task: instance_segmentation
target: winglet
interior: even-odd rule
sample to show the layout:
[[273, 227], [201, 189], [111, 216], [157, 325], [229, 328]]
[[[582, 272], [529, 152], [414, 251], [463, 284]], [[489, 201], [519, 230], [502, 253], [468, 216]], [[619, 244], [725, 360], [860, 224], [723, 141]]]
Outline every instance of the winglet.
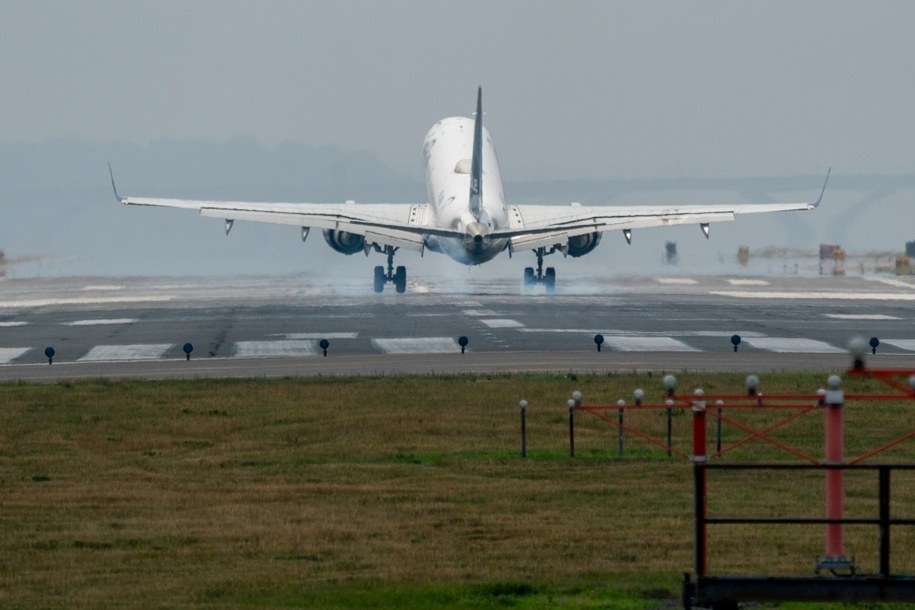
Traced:
[[478, 87], [478, 94], [474, 124], [474, 132], [471, 162], [469, 204], [470, 210], [474, 217], [479, 220], [482, 210], [482, 123], [483, 117], [481, 97], [482, 97], [482, 87]]
[[112, 187], [114, 192], [114, 194], [119, 203], [124, 203], [125, 200], [121, 198], [118, 193], [113, 175], [113, 171], [109, 160], [108, 164], [109, 172], [111, 180]]
[[831, 167], [827, 170], [827, 175], [824, 182], [820, 195], [816, 201], [811, 205], [811, 209], [815, 209], [818, 208], [821, 202], [824, 195], [831, 171]]

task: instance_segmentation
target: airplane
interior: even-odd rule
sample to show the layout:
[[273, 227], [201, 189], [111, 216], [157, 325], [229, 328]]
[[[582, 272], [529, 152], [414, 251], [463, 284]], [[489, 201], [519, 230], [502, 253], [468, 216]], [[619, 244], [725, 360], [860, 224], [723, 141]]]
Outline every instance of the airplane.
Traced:
[[442, 118], [426, 133], [422, 150], [427, 190], [427, 202], [405, 203], [262, 203], [173, 199], [119, 196], [109, 162], [112, 186], [117, 200], [124, 205], [170, 207], [197, 210], [201, 216], [223, 218], [227, 236], [237, 220], [293, 225], [300, 227], [303, 242], [312, 228], [321, 229], [327, 245], [345, 255], [376, 252], [387, 256], [387, 265], [374, 267], [374, 292], [382, 293], [386, 284], [393, 284], [398, 294], [406, 291], [406, 267], [394, 265], [394, 255], [400, 248], [441, 253], [464, 265], [480, 265], [507, 251], [509, 255], [529, 249], [536, 255], [537, 266], [523, 269], [523, 290], [528, 293], [536, 285], [542, 285], [547, 294], [555, 293], [556, 275], [554, 267], [543, 268], [543, 257], [558, 252], [565, 256], [580, 257], [594, 251], [605, 231], [617, 229], [631, 245], [633, 229], [696, 223], [708, 239], [710, 222], [732, 221], [739, 214], [813, 210], [820, 205], [829, 176], [828, 172], [819, 197], [815, 202], [717, 205], [668, 205], [664, 206], [618, 205], [583, 206], [577, 203], [566, 205], [546, 205], [510, 203], [505, 198], [497, 156], [489, 132], [483, 127], [482, 86], [478, 89], [475, 116]]

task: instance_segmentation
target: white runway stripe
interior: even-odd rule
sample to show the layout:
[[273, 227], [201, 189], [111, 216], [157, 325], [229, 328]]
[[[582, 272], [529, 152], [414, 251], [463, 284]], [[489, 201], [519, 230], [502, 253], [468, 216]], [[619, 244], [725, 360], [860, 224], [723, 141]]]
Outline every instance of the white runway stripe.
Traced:
[[656, 351], [667, 352], [691, 352], [700, 351], [678, 340], [668, 337], [638, 336], [605, 336], [605, 345], [616, 351], [645, 351], [652, 352]]
[[93, 347], [88, 353], [77, 360], [82, 361], [123, 361], [146, 360], [154, 360], [162, 358], [165, 352], [169, 350], [172, 346], [171, 344], [137, 344], [133, 345], [102, 345]]
[[70, 322], [62, 323], [62, 325], [75, 326], [84, 326], [107, 325], [118, 325], [135, 323], [138, 320], [134, 319], [121, 318], [119, 319], [95, 319], [79, 320]]
[[522, 328], [524, 325], [516, 320], [508, 319], [480, 319], [479, 321], [491, 328]]
[[129, 297], [125, 296], [123, 297], [104, 297], [90, 298], [86, 297], [72, 298], [59, 298], [37, 299], [13, 301], [0, 301], [0, 308], [27, 308], [53, 306], [86, 305], [101, 305], [123, 303], [158, 303], [171, 301], [175, 297], [169, 296], [141, 296]]
[[768, 281], [759, 279], [739, 279], [731, 278], [726, 280], [728, 283], [735, 286], [766, 286], [771, 284]]
[[241, 341], [235, 343], [235, 357], [285, 357], [318, 356], [319, 352], [318, 340], [278, 340], [276, 341]]
[[0, 348], [0, 364], [6, 364], [20, 357], [34, 348]]
[[660, 278], [656, 278], [656, 282], [667, 285], [694, 285], [699, 284], [697, 280], [690, 278], [666, 277], [662, 277]]
[[915, 339], [880, 339], [881, 344], [886, 344], [891, 345], [903, 350], [907, 351], [911, 351], [915, 352]]
[[841, 292], [824, 291], [820, 292], [796, 292], [766, 291], [710, 291], [709, 294], [719, 296], [753, 299], [824, 300], [840, 301], [846, 300], [915, 301], [915, 293]]
[[338, 339], [355, 339], [358, 337], [358, 333], [354, 332], [330, 332], [328, 333], [287, 333], [279, 336], [283, 336], [288, 340], [314, 340], [327, 339], [328, 341]]
[[460, 347], [455, 339], [448, 337], [430, 337], [428, 338], [386, 338], [372, 339], [372, 344], [379, 350], [386, 353], [401, 354], [422, 354], [445, 353], [460, 353]]
[[900, 318], [894, 316], [879, 314], [825, 314], [826, 317], [835, 319], [846, 320], [899, 320]]
[[744, 342], [755, 348], [774, 352], [785, 353], [845, 353], [847, 350], [839, 348], [827, 343], [817, 340], [802, 338], [788, 338], [767, 337], [763, 338], [753, 338], [745, 339]]
[[11, 327], [17, 327], [24, 326], [28, 324], [28, 322], [20, 321], [5, 321], [0, 323], [0, 327], [8, 328]]

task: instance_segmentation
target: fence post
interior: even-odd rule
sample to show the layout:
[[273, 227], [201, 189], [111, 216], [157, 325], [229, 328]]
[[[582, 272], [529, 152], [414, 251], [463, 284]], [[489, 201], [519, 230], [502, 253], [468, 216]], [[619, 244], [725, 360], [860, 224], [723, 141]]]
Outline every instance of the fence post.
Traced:
[[520, 408], [521, 436], [521, 457], [526, 459], [526, 411], [528, 404], [526, 400], [521, 400], [519, 404]]
[[567, 403], [568, 407], [569, 419], [569, 453], [570, 457], [575, 457], [574, 446], [574, 418], [575, 402], [573, 399], [569, 399]]
[[706, 452], [707, 443], [706, 416], [706, 404], [703, 398], [705, 393], [700, 389], [696, 389], [695, 394], [696, 399], [692, 402], [693, 422], [693, 454], [692, 458], [694, 469], [694, 505], [695, 521], [694, 544], [694, 569], [697, 579], [704, 577], [707, 573], [708, 564], [707, 559], [707, 474], [704, 466], [708, 459]]
[[[844, 444], [843, 415], [844, 393], [840, 388], [841, 380], [838, 376], [834, 375], [827, 380], [827, 390], [824, 397], [825, 413], [824, 429], [825, 437], [825, 458], [822, 463], [834, 466], [844, 465]], [[834, 570], [849, 570], [854, 573], [854, 564], [844, 556], [844, 523], [827, 523], [826, 531], [825, 558], [817, 564], [817, 572], [822, 569]], [[844, 469], [836, 467], [826, 470], [826, 519], [841, 520], [844, 514]]]
[[624, 422], [624, 411], [625, 401], [621, 399], [617, 402], [618, 410], [618, 453], [621, 458], [624, 454], [624, 432], [623, 428]]

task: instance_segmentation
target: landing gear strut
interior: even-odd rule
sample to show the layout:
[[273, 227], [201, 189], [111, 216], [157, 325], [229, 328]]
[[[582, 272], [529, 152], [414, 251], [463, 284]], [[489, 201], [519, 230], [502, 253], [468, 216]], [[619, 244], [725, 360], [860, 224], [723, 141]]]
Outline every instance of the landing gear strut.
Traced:
[[404, 293], [406, 289], [406, 270], [405, 266], [397, 266], [395, 271], [393, 263], [394, 255], [398, 248], [391, 246], [384, 246], [383, 251], [376, 243], [375, 247], [376, 251], [386, 254], [387, 258], [387, 272], [384, 267], [379, 265], [374, 268], [374, 293], [382, 293], [386, 283], [393, 283], [397, 293]]
[[535, 285], [539, 284], [543, 285], [547, 294], [555, 294], [555, 279], [556, 277], [555, 268], [551, 267], [547, 267], [544, 274], [543, 261], [543, 256], [552, 252], [546, 252], [545, 248], [542, 247], [534, 250], [537, 257], [537, 265], [536, 270], [531, 267], [524, 268], [523, 285], [524, 293], [529, 293]]

